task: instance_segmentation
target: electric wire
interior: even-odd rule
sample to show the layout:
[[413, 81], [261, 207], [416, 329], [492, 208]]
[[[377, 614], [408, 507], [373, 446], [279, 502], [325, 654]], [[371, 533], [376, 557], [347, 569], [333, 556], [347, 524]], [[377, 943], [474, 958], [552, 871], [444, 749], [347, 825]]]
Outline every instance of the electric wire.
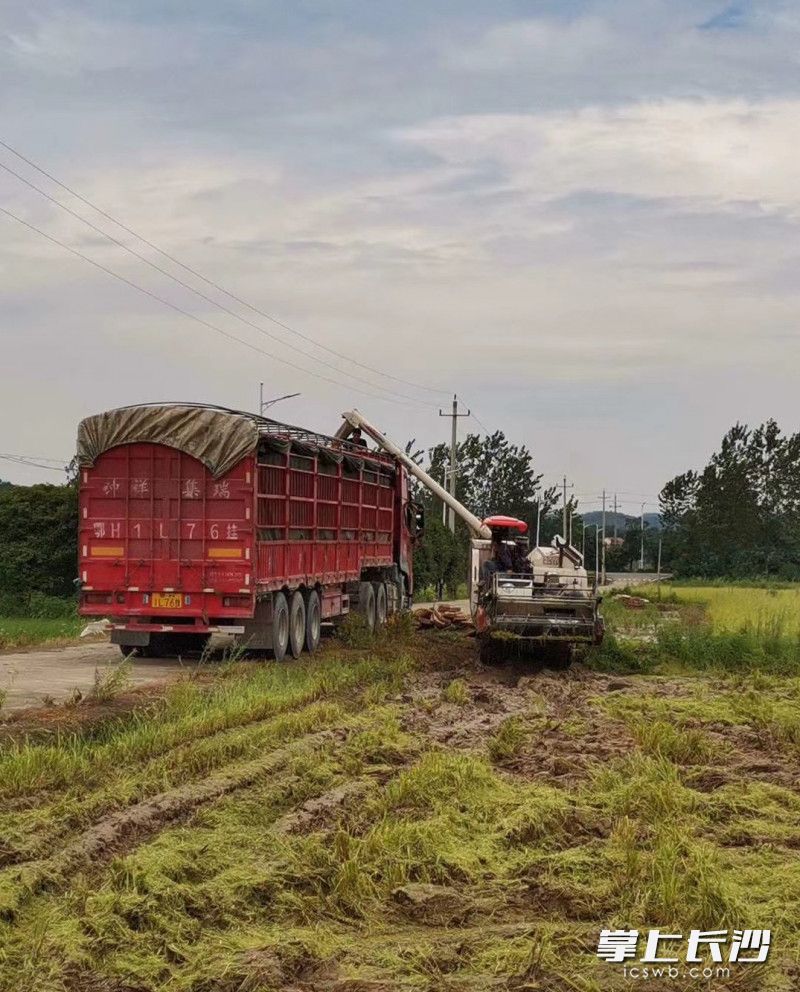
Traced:
[[410, 402], [369, 392], [359, 387], [355, 387], [301, 366], [271, 353], [183, 308], [133, 281], [51, 235], [1, 205], [0, 212], [54, 244], [125, 284], [178, 313], [237, 343], [257, 353], [303, 373], [338, 386], [347, 388], [371, 398], [403, 405], [420, 405], [423, 401]]
[[[41, 468], [40, 469], [62, 473], [66, 471], [67, 462], [63, 462], [59, 466], [44, 464], [44, 463], [25, 456], [20, 456], [5, 454], [0, 454], [0, 459], [25, 466]], [[57, 461], [48, 459], [46, 461]]]
[[[81, 222], [112, 243], [135, 257], [159, 273], [213, 306], [217, 307], [230, 316], [282, 345], [287, 345], [286, 340], [269, 331], [187, 283], [130, 246], [121, 241], [69, 207], [1, 161], [0, 167], [53, 204]], [[426, 402], [372, 382], [363, 377], [339, 368], [306, 351], [294, 348], [299, 354], [340, 374], [413, 403], [424, 403]]]
[[6, 142], [0, 139], [1, 146], [84, 204], [176, 265], [241, 305], [294, 335], [339, 358], [364, 370], [402, 384], [437, 394], [447, 394], [447, 390], [435, 388], [390, 374], [361, 362], [320, 342], [311, 336], [294, 328], [244, 299], [180, 260], [120, 221], [112, 215], [38, 165]]

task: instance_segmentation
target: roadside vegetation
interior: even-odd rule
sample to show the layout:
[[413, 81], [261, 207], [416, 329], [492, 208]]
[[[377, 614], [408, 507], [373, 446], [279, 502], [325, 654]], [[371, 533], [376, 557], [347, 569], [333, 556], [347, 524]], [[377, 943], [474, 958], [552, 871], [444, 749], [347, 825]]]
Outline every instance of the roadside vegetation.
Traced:
[[87, 622], [75, 616], [71, 618], [41, 618], [0, 616], [0, 649], [9, 649], [70, 640], [75, 639]]
[[766, 673], [800, 675], [800, 587], [794, 586], [777, 589], [735, 586], [666, 586], [634, 587], [606, 597], [603, 607], [608, 633], [602, 648], [592, 653], [591, 664], [601, 670], [627, 672], [646, 672], [692, 670], [739, 672], [761, 671]]
[[661, 676], [606, 674], [581, 664], [567, 671], [480, 666], [472, 640], [449, 632], [415, 633], [405, 617], [372, 640], [356, 626], [302, 662], [229, 661], [207, 666], [127, 708], [125, 681], [99, 681], [95, 697], [79, 704], [67, 731], [54, 722], [5, 725], [0, 749], [0, 988], [36, 992], [163, 990], [170, 992], [325, 992], [555, 989], [576, 992], [619, 992], [627, 986], [620, 967], [600, 961], [595, 953], [600, 928], [772, 927], [773, 949], [765, 968], [738, 968], [712, 987], [739, 992], [790, 992], [800, 953], [800, 674], [684, 664], [659, 656], [661, 627], [720, 635], [702, 608], [664, 589], [661, 601], [630, 608], [616, 595], [606, 602], [613, 643], [633, 659], [655, 651], [652, 667]]

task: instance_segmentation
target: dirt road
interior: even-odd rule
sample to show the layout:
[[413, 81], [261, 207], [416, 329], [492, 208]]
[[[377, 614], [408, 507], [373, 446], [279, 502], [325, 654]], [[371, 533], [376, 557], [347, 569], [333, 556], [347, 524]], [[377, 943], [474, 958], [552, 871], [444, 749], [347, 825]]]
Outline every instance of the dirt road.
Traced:
[[[76, 688], [84, 695], [90, 692], [95, 683], [95, 672], [101, 673], [122, 663], [119, 649], [104, 640], [99, 643], [81, 643], [64, 647], [31, 649], [0, 655], [0, 690], [7, 693], [3, 708], [7, 712], [40, 705], [49, 698], [56, 702], [68, 699]], [[130, 684], [136, 686], [173, 676], [198, 662], [174, 659], [139, 658], [131, 660]]]
[[[105, 641], [50, 648], [29, 649], [0, 655], [0, 690], [7, 693], [3, 706], [6, 713], [41, 704], [47, 698], [60, 702], [70, 697], [76, 688], [84, 695], [90, 692], [95, 683], [95, 673], [119, 665], [122, 659], [117, 648]], [[171, 677], [197, 664], [196, 660], [165, 658], [131, 659], [130, 685], [137, 686]], [[608, 575], [610, 586], [638, 585], [654, 581], [655, 574], [620, 573]], [[469, 614], [469, 602], [465, 600], [449, 601]], [[429, 603], [417, 606], [431, 606], [436, 604]]]

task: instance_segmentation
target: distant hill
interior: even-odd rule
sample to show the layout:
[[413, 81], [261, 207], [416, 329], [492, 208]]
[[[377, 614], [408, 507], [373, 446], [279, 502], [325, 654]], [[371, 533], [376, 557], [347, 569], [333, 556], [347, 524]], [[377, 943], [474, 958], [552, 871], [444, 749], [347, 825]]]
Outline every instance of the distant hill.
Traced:
[[[610, 511], [606, 511], [606, 527], [608, 536], [612, 533], [616, 521], [617, 531], [621, 536], [629, 526], [634, 526], [638, 527], [640, 518], [636, 516], [619, 513], [615, 514]], [[581, 515], [585, 525], [602, 525], [602, 511], [591, 511]], [[656, 513], [645, 513], [644, 518], [646, 527], [651, 529], [660, 530], [662, 526], [660, 515]]]

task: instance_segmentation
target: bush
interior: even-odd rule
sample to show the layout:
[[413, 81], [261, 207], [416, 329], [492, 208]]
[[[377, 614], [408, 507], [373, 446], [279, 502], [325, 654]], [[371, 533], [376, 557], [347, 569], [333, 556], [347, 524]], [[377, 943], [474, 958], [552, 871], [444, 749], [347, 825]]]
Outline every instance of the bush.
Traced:
[[25, 594], [0, 593], [0, 616], [37, 619], [66, 619], [75, 617], [77, 609], [77, 599], [73, 597], [62, 597], [49, 595], [35, 591]]

